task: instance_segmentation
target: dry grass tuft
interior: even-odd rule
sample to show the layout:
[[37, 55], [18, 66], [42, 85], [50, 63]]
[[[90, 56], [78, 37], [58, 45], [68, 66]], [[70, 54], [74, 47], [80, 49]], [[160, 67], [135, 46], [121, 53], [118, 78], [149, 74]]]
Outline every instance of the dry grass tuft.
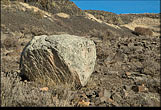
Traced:
[[67, 97], [65, 98], [61, 98], [59, 94], [61, 92], [59, 91], [51, 90], [51, 89], [47, 91], [41, 91], [40, 88], [42, 88], [41, 85], [37, 85], [33, 86], [31, 82], [25, 81], [26, 82], [21, 81], [21, 77], [18, 76], [19, 73], [17, 72], [6, 72], [8, 73], [1, 72], [1, 106], [4, 107], [8, 106], [9, 107], [49, 107], [68, 106], [72, 106], [74, 105], [70, 105], [70, 100], [69, 102], [70, 97], [70, 93], [69, 93], [65, 90], [62, 89], [61, 91], [64, 93], [60, 94], [64, 97], [65, 93]]
[[12, 48], [16, 48], [20, 45], [19, 44], [16, 38], [15, 38], [11, 36], [9, 37], [8, 37], [3, 41], [1, 46], [3, 47], [1, 48], [6, 48], [7, 49]]

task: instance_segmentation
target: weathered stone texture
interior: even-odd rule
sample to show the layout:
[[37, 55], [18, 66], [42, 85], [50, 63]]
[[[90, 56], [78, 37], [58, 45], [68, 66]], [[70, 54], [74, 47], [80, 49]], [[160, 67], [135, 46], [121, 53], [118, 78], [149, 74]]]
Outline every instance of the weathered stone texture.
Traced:
[[73, 35], [64, 34], [62, 35], [54, 35], [48, 36], [44, 35], [40, 36], [35, 36], [24, 49], [21, 56], [20, 67], [22, 75], [23, 74], [30, 80], [36, 81], [36, 82], [59, 85], [60, 84], [66, 84], [75, 86], [78, 85], [84, 86], [87, 82], [94, 69], [95, 62], [96, 58], [96, 50], [94, 42], [86, 38], [82, 37], [75, 36]]

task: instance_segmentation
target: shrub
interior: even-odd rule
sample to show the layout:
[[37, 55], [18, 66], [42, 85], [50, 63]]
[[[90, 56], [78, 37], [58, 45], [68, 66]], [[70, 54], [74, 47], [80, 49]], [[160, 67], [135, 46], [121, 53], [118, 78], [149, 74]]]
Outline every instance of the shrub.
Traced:
[[18, 47], [19, 44], [17, 38], [15, 38], [12, 36], [8, 36], [2, 43], [2, 48], [3, 48], [10, 49], [8, 48]]
[[[58, 94], [59, 91], [45, 91], [40, 90], [40, 86], [39, 85], [35, 86], [26, 82], [21, 81], [21, 79], [18, 75], [18, 72], [6, 72], [8, 73], [1, 72], [1, 106], [3, 107], [7, 106], [12, 107], [25, 107], [32, 106], [30, 107], [48, 106], [72, 106], [68, 103], [70, 102], [67, 100], [70, 95], [70, 94], [66, 92], [67, 95], [68, 95], [66, 99], [65, 98], [60, 100], [55, 94]], [[65, 92], [61, 94], [65, 95]], [[62, 91], [66, 91], [64, 90], [62, 89]], [[54, 94], [52, 93], [54, 92]]]
[[53, 0], [51, 4], [53, 8], [54, 6], [55, 8], [56, 4]]
[[33, 16], [34, 14], [36, 18], [41, 19], [45, 16], [44, 15], [41, 11], [36, 11], [38, 12], [33, 12]]
[[10, 4], [10, 0], [1, 0], [1, 3], [5, 5], [9, 5]]
[[145, 35], [152, 36], [153, 34], [152, 30], [148, 28], [139, 27], [135, 27], [134, 34], [139, 35]]
[[44, 35], [48, 35], [48, 34], [44, 29], [38, 28], [34, 26], [32, 26], [30, 32], [31, 30], [31, 33], [35, 36]]

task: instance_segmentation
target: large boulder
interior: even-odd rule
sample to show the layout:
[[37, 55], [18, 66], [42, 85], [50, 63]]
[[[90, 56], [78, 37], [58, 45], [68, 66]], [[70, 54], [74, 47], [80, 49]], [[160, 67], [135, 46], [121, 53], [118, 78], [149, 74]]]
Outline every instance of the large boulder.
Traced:
[[86, 38], [82, 37], [75, 36], [73, 35], [64, 34], [62, 35], [56, 35], [46, 36], [48, 35], [35, 36], [28, 44], [24, 49], [21, 55], [20, 66], [21, 73], [26, 76], [29, 80], [34, 81], [41, 83], [51, 85], [49, 84], [59, 85], [63, 84], [64, 85], [70, 85], [74, 87], [81, 86], [85, 86], [92, 73], [93, 72], [96, 58], [96, 50], [94, 42]]

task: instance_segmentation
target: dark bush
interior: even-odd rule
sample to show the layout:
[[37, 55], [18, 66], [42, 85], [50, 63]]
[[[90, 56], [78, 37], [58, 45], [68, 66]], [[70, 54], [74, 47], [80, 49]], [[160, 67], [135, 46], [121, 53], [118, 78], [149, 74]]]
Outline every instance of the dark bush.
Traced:
[[135, 27], [134, 34], [139, 35], [145, 35], [152, 36], [153, 34], [152, 30], [148, 28], [139, 27]]
[[18, 44], [18, 39], [13, 37], [14, 36], [9, 36], [3, 41], [2, 42], [2, 48], [4, 48], [8, 49], [14, 47], [18, 47], [19, 43]]

